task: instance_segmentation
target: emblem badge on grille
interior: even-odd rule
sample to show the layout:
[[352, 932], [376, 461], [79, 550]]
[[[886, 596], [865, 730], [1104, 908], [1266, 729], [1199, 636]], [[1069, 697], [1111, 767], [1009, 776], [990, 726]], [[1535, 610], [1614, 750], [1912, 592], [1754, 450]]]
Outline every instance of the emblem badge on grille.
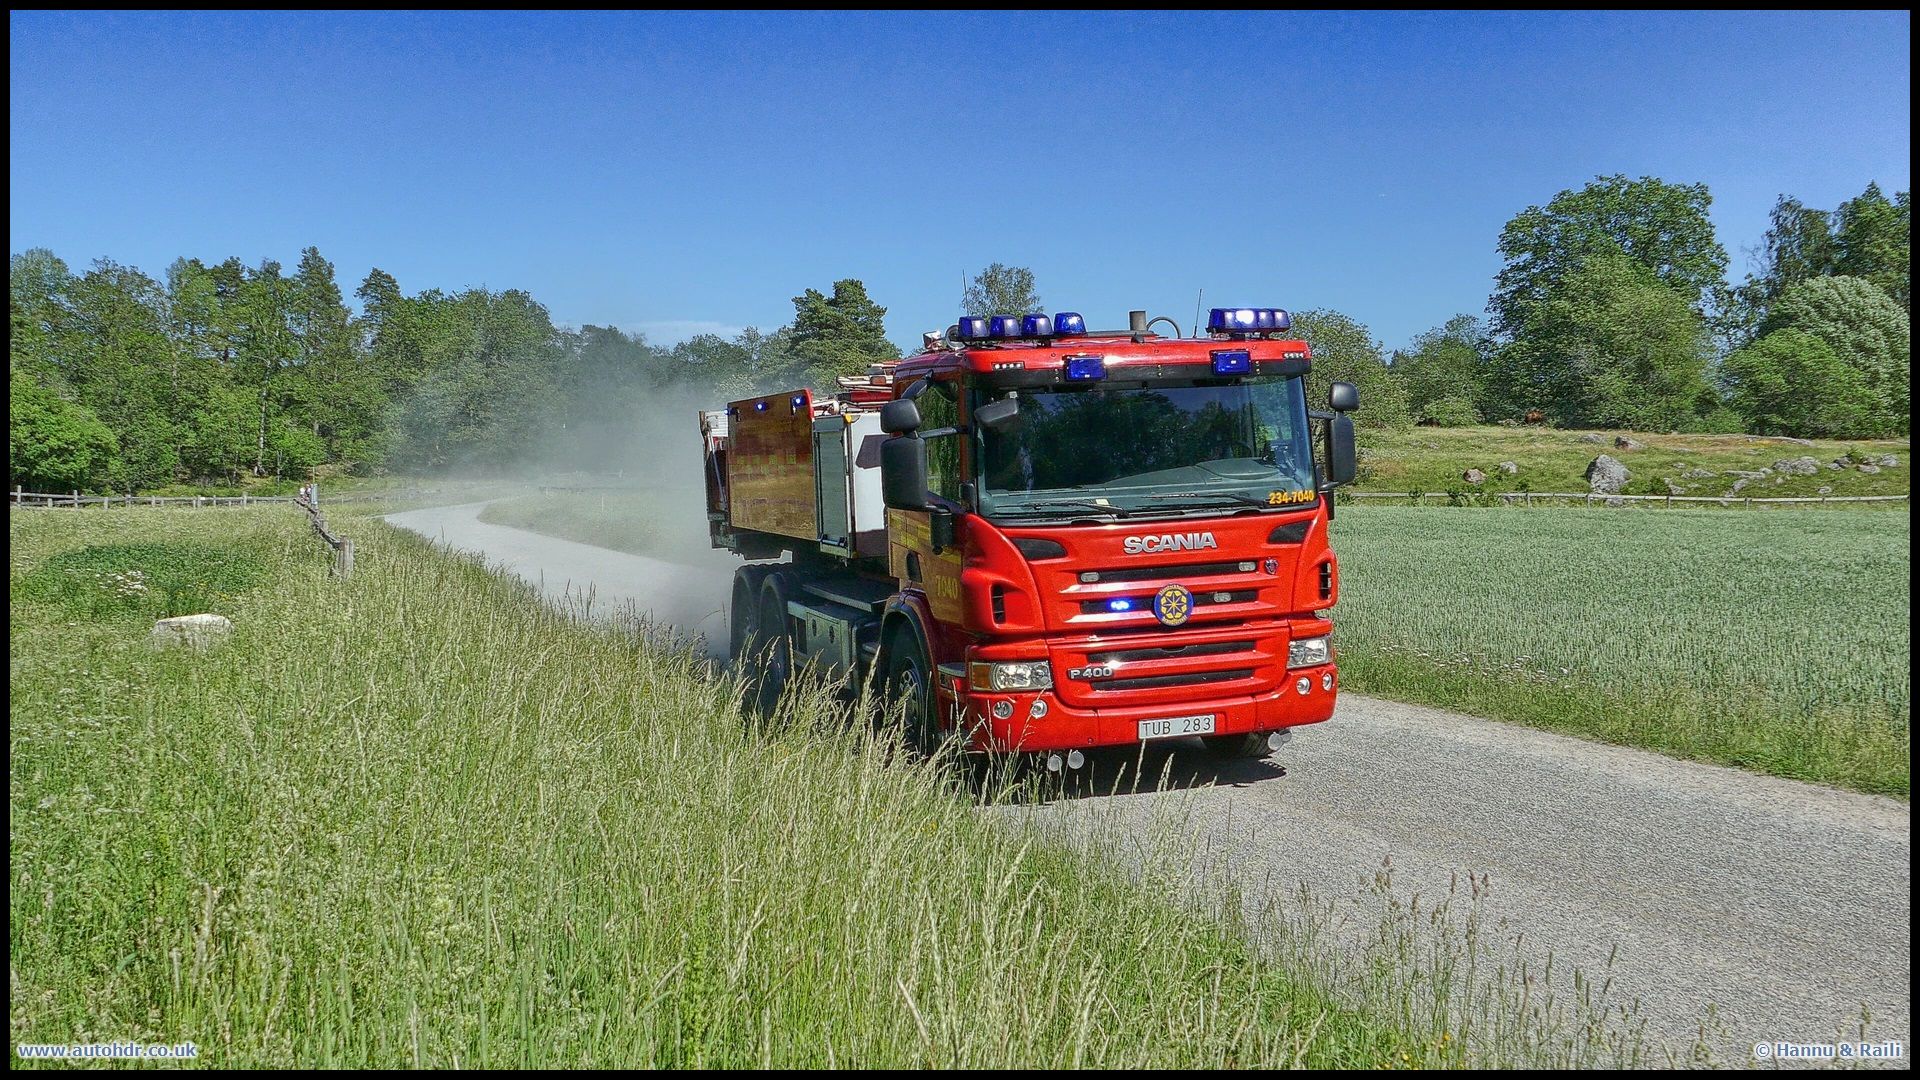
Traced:
[[1153, 609], [1156, 617], [1161, 624], [1168, 626], [1178, 626], [1184, 624], [1191, 616], [1193, 601], [1192, 595], [1185, 587], [1176, 584], [1164, 587], [1156, 594]]
[[1278, 563], [1276, 558], [1267, 558], [1264, 562], [1264, 570], [1269, 575], [1276, 575], [1278, 570]]

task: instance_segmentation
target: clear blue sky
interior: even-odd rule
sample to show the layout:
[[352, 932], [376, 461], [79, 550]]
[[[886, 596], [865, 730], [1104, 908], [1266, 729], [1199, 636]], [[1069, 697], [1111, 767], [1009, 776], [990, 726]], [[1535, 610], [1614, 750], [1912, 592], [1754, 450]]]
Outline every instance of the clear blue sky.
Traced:
[[858, 276], [889, 310], [889, 333], [903, 344], [955, 317], [962, 274], [995, 260], [1034, 268], [1044, 303], [1114, 325], [1131, 306], [1190, 320], [1201, 287], [1211, 303], [1340, 308], [1369, 324], [1390, 347], [1460, 311], [1481, 312], [1496, 268], [1495, 236], [1513, 213], [1603, 173], [1708, 182], [1721, 239], [1742, 272], [1779, 192], [1829, 208], [1876, 180], [1889, 192], [1910, 187], [1910, 16], [1894, 13], [1531, 15], [244, 15], [14, 14], [10, 21], [10, 250], [48, 246], [78, 269], [102, 255], [160, 274], [175, 256], [295, 259], [311, 243], [334, 261], [347, 293], [377, 264], [407, 288], [524, 287], [566, 324], [612, 324], [670, 341], [691, 329], [783, 324], [800, 289]]

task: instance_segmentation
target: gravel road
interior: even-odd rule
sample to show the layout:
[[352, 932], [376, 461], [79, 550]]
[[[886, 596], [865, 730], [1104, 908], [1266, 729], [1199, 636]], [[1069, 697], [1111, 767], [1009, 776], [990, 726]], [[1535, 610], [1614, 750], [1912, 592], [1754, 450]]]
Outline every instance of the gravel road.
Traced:
[[[1908, 1042], [1910, 1033], [1910, 816], [1908, 804], [1567, 738], [1448, 712], [1345, 694], [1332, 721], [1302, 733], [1271, 762], [1194, 769], [1180, 753], [1165, 790], [1071, 798], [1006, 811], [1087, 835], [1116, 823], [1144, 833], [1173, 810], [1202, 843], [1207, 870], [1253, 887], [1310, 888], [1321, 897], [1360, 899], [1388, 859], [1396, 891], [1438, 897], [1466, 872], [1488, 876], [1482, 914], [1524, 938], [1531, 955], [1597, 973], [1612, 959], [1613, 998], [1637, 998], [1650, 1034], [1679, 1046], [1691, 1043], [1710, 1005], [1718, 1018], [1708, 1042], [1725, 1064], [1748, 1064], [1759, 1040], [1830, 1041], [1871, 1012], [1870, 1037]], [[720, 642], [731, 563], [704, 550], [667, 563], [478, 522], [475, 504], [394, 514], [387, 520], [488, 559], [559, 597], [591, 584], [598, 603], [626, 602]], [[1140, 771], [1155, 776], [1176, 748], [1155, 748]], [[1126, 763], [1117, 757], [1094, 762], [1097, 779]]]

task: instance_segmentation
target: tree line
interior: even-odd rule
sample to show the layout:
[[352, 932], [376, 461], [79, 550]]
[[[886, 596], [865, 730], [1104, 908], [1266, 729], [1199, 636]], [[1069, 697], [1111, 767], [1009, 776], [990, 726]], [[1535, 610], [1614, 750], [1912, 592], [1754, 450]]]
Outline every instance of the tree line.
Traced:
[[10, 480], [29, 489], [143, 491], [190, 483], [241, 484], [249, 477], [307, 478], [318, 465], [355, 473], [463, 468], [504, 469], [534, 461], [585, 461], [609, 433], [630, 428], [644, 402], [683, 387], [720, 401], [772, 385], [822, 384], [900, 355], [884, 334], [885, 311], [851, 278], [794, 297], [794, 320], [774, 331], [700, 336], [665, 349], [613, 326], [556, 327], [547, 309], [524, 290], [404, 291], [392, 274], [374, 268], [355, 291], [360, 313], [349, 310], [330, 261], [308, 247], [291, 274], [278, 262], [175, 260], [162, 281], [107, 259], [78, 275], [50, 252], [36, 248], [10, 258]]
[[1485, 321], [1463, 314], [1417, 337], [1392, 358], [1390, 378], [1375, 380], [1388, 417], [1442, 425], [1538, 419], [1561, 426], [1771, 434], [1834, 438], [1904, 435], [1910, 431], [1910, 193], [1888, 199], [1875, 183], [1831, 212], [1782, 196], [1772, 213], [1755, 274], [1735, 286], [1726, 277], [1728, 258], [1707, 215], [1712, 199], [1706, 186], [1612, 175], [1525, 210], [1506, 223], [1497, 243], [1503, 260]]
[[[900, 355], [885, 333], [885, 311], [855, 278], [793, 297], [794, 319], [775, 330], [699, 336], [666, 349], [613, 326], [562, 327], [524, 290], [404, 291], [392, 274], [374, 268], [357, 287], [358, 313], [348, 306], [330, 261], [308, 247], [290, 274], [279, 262], [175, 260], [161, 280], [106, 259], [77, 275], [49, 250], [33, 249], [10, 257], [10, 481], [36, 489], [150, 491], [176, 484], [241, 483], [248, 477], [306, 478], [319, 465], [353, 473], [508, 468], [534, 460], [588, 460], [607, 432], [631, 426], [643, 402], [682, 389], [716, 402], [779, 386], [823, 385]], [[1516, 214], [1497, 238], [1503, 262], [1484, 319], [1460, 314], [1390, 355], [1361, 321], [1326, 308], [1295, 312], [1295, 331], [1314, 346], [1316, 396], [1336, 377], [1360, 384], [1367, 426], [1539, 421], [1564, 426], [1854, 437], [1907, 434], [1910, 421], [1910, 196], [1886, 197], [1875, 184], [1831, 212], [1782, 197], [1772, 214], [1755, 275], [1731, 285], [1705, 185], [1608, 176]], [[1043, 311], [1030, 269], [994, 264], [969, 280], [960, 304], [971, 315]]]

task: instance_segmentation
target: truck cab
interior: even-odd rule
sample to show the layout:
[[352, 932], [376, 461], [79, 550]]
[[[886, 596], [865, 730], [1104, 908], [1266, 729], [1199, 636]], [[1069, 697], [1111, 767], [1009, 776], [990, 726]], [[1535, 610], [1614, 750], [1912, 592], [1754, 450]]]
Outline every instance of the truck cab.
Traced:
[[[1290, 320], [1278, 309], [1216, 309], [1204, 338], [1149, 334], [1138, 315], [1128, 331], [1086, 332], [1075, 314], [964, 320], [888, 371], [888, 396], [859, 406], [869, 433], [843, 454], [850, 493], [877, 478], [885, 556], [870, 528], [867, 555], [823, 562], [797, 550], [782, 587], [785, 606], [770, 619], [758, 604], [746, 645], [786, 653], [785, 662], [838, 666], [902, 703], [912, 741], [928, 748], [953, 739], [972, 751], [1032, 753], [1054, 768], [1078, 767], [1088, 749], [1196, 736], [1221, 753], [1258, 757], [1278, 747], [1292, 728], [1330, 718], [1338, 688], [1329, 614], [1338, 597], [1338, 564], [1328, 542], [1333, 486], [1353, 478], [1352, 387], [1336, 383], [1327, 413], [1308, 410], [1309, 345], [1284, 334]], [[847, 646], [822, 652], [809, 643], [825, 630], [841, 630]], [[814, 470], [815, 489], [837, 478], [842, 465]], [[1322, 454], [1315, 454], [1314, 421], [1324, 422]]]

